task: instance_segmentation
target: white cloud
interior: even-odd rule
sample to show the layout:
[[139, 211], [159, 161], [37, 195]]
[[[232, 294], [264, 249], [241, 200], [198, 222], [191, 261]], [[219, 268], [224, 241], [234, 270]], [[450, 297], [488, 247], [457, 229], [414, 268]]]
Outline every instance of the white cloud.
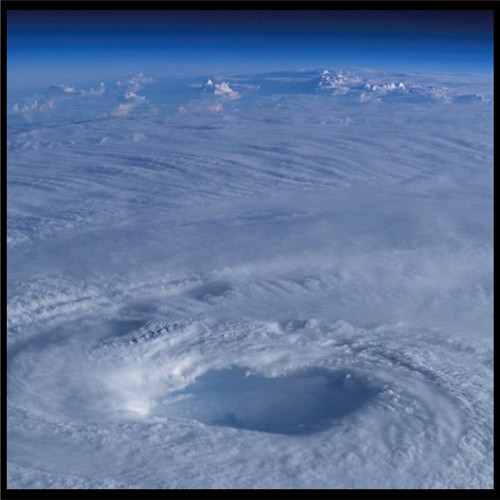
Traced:
[[141, 72], [131, 76], [126, 82], [118, 81], [115, 84], [119, 87], [126, 87], [124, 98], [128, 100], [140, 100], [144, 101], [147, 99], [143, 96], [138, 95], [138, 93], [145, 85], [154, 81], [153, 77], [148, 77]]
[[12, 111], [17, 114], [27, 114], [39, 112], [43, 112], [54, 108], [55, 104], [55, 99], [53, 98], [46, 100], [39, 98], [34, 98], [31, 102], [23, 103], [15, 103], [12, 108]]
[[75, 87], [63, 84], [56, 85], [56, 87], [60, 89], [64, 94], [75, 95], [80, 93], [80, 91], [75, 88]]
[[151, 83], [154, 81], [152, 77], [148, 77], [141, 72], [133, 75], [124, 83], [119, 81], [118, 80], [117, 85], [122, 86], [127, 86], [128, 90], [135, 93], [142, 89], [145, 84]]
[[368, 81], [365, 85], [365, 88], [367, 91], [374, 92], [381, 94], [385, 94], [391, 92], [402, 92], [407, 93], [409, 90], [408, 85], [400, 81], [399, 82], [391, 81], [386, 82], [370, 83]]
[[349, 74], [342, 71], [332, 74], [328, 70], [324, 70], [321, 74], [319, 84], [320, 89], [331, 91], [338, 95], [343, 95], [347, 93], [351, 90], [351, 87], [359, 85], [362, 80], [358, 76]]
[[214, 84], [214, 95], [222, 97], [227, 98], [231, 100], [239, 99], [240, 98], [240, 94], [236, 91], [231, 88], [227, 82], [220, 82], [222, 83], [218, 83]]
[[112, 116], [119, 117], [124, 117], [128, 115], [137, 105], [137, 102], [133, 101], [129, 101], [131, 102], [123, 103], [119, 104], [117, 108], [111, 113]]
[[133, 91], [127, 91], [124, 96], [126, 100], [136, 100], [143, 101], [146, 99], [145, 96], [142, 96], [137, 94]]

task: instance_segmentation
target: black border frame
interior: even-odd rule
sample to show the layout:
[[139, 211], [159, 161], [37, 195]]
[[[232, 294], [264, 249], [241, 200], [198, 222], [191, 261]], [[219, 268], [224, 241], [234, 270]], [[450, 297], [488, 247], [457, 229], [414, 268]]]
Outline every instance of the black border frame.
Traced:
[[[153, 0], [0, 0], [1, 4], [1, 166], [0, 206], [1, 214], [0, 254], [1, 260], [0, 280], [1, 284], [0, 319], [1, 333], [1, 441], [0, 498], [109, 498], [156, 498], [178, 495], [182, 497], [187, 495], [224, 496], [235, 494], [244, 496], [269, 494], [284, 497], [300, 495], [350, 497], [403, 497], [407, 498], [434, 495], [443, 498], [488, 498], [496, 496], [496, 472], [495, 468], [493, 489], [286, 489], [258, 490], [230, 489], [225, 490], [209, 489], [17, 489], [7, 488], [7, 386], [6, 378], [7, 368], [7, 255], [7, 152], [5, 146], [7, 142], [7, 15], [9, 11], [32, 10], [110, 11], [119, 10], [275, 10], [326, 10], [377, 11], [390, 10], [453, 11], [484, 10], [493, 12], [493, 46], [494, 68], [499, 53], [495, 25], [498, 2], [494, 0], [416, 0], [269, 0], [187, 0], [181, 1]], [[494, 98], [494, 119], [499, 116], [497, 102]], [[494, 126], [494, 145], [498, 137], [498, 128]], [[497, 392], [494, 388], [494, 409], [496, 410]], [[494, 444], [495, 438], [496, 411], [494, 411]], [[496, 155], [494, 155], [494, 166], [498, 166]], [[497, 82], [493, 74], [495, 90]], [[495, 200], [493, 200], [493, 209], [495, 215]], [[493, 231], [495, 236], [495, 222], [493, 222]]]

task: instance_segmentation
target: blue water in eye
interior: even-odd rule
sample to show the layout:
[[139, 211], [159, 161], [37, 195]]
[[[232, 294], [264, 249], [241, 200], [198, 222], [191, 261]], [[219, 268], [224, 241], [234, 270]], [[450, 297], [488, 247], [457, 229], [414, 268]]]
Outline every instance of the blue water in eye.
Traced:
[[171, 395], [180, 399], [168, 405], [168, 413], [198, 420], [206, 424], [279, 434], [292, 435], [310, 434], [327, 430], [343, 417], [361, 410], [376, 397], [381, 389], [362, 376], [343, 370], [332, 371], [321, 368], [314, 368], [278, 377], [267, 377], [239, 367], [208, 371], [188, 387]]

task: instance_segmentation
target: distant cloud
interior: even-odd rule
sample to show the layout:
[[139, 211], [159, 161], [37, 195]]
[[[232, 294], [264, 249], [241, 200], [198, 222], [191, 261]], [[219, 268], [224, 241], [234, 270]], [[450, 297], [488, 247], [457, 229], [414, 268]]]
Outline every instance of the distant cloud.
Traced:
[[222, 103], [216, 103], [216, 104], [208, 106], [208, 111], [214, 113], [219, 113], [223, 112], [224, 108]]
[[240, 93], [232, 88], [227, 81], [217, 82], [210, 78], [201, 86], [197, 85], [193, 86], [195, 87], [202, 88], [204, 92], [212, 93], [216, 96], [231, 100], [235, 100], [241, 97]]
[[104, 95], [106, 88], [105, 84], [101, 81], [95, 88], [84, 89], [80, 89], [74, 86], [63, 84], [59, 84], [49, 87], [48, 92], [53, 95], [60, 96], [84, 96], [88, 95], [99, 96]]
[[144, 101], [146, 98], [143, 96], [137, 94], [133, 91], [127, 91], [124, 96], [126, 100], [137, 100]]
[[360, 86], [358, 85], [363, 81], [358, 76], [349, 74], [341, 71], [333, 74], [326, 70], [321, 73], [318, 85], [320, 89], [332, 91], [338, 95], [343, 95], [348, 93], [352, 87]]
[[[491, 97], [486, 97], [480, 93], [474, 93], [466, 87], [455, 87], [450, 79], [445, 80], [431, 76], [425, 79], [422, 75], [392, 74], [370, 70], [316, 70], [304, 72], [277, 72], [228, 78], [211, 77], [189, 86], [200, 89], [201, 93], [208, 98], [199, 103], [198, 112], [222, 113], [226, 104], [247, 95], [256, 94], [259, 88], [264, 85], [267, 93], [281, 94], [289, 92], [301, 94], [325, 93], [340, 99], [344, 98], [354, 100], [360, 103], [396, 101], [400, 103], [445, 103], [461, 105], [491, 102]], [[24, 99], [9, 106], [9, 111], [30, 120], [35, 118], [34, 114], [60, 109], [62, 105], [75, 99], [103, 98], [97, 108], [107, 116], [124, 117], [129, 115], [134, 109], [149, 102], [143, 91], [145, 85], [155, 82], [153, 78], [140, 72], [121, 80], [109, 82], [101, 81], [90, 87], [82, 88], [74, 84], [64, 83], [55, 84], [31, 98]], [[177, 108], [179, 113], [192, 112], [194, 108], [186, 104]], [[452, 88], [441, 85], [441, 80]]]
[[62, 85], [58, 85], [58, 86], [62, 91], [64, 94], [77, 94], [81, 93], [74, 87], [61, 84]]
[[103, 81], [102, 83], [102, 80], [96, 88], [92, 88], [85, 92], [89, 95], [103, 96], [106, 91], [106, 87]]
[[359, 102], [364, 103], [372, 101], [379, 102], [395, 97], [414, 102], [432, 101], [451, 102], [452, 100], [446, 87], [431, 86], [411, 81], [410, 77], [406, 77], [405, 81], [388, 79], [386, 75], [380, 74], [376, 77], [366, 77], [349, 72], [343, 71], [331, 72], [328, 70], [324, 70], [319, 74], [318, 89], [339, 96], [350, 94], [359, 96]]
[[128, 115], [138, 104], [135, 100], [130, 102], [124, 103], [119, 104], [117, 108], [111, 113], [112, 116], [119, 117], [124, 117]]
[[[69, 100], [94, 97], [98, 98], [106, 96], [110, 98], [109, 104], [110, 108], [115, 106], [115, 110], [108, 112], [111, 116], [122, 117], [127, 116], [131, 111], [139, 105], [148, 102], [146, 97], [138, 93], [145, 85], [154, 81], [152, 77], [147, 76], [143, 73], [139, 72], [122, 81], [118, 81], [112, 82], [107, 85], [102, 81], [88, 88], [81, 88], [75, 85], [66, 83], [60, 83], [49, 86], [44, 92], [36, 95], [30, 99], [23, 99], [22, 101], [14, 103], [10, 109], [12, 113], [17, 114], [29, 119], [36, 113], [46, 112], [60, 106], [58, 105]], [[118, 104], [114, 103], [118, 100]]]
[[117, 86], [122, 87], [126, 87], [126, 93], [136, 93], [142, 89], [146, 84], [153, 83], [154, 79], [145, 75], [141, 71], [140, 73], [135, 74], [130, 77], [125, 81], [116, 81]]
[[54, 108], [55, 104], [55, 99], [52, 98], [47, 100], [36, 98], [30, 102], [22, 103], [15, 103], [12, 108], [12, 111], [17, 114], [28, 114], [47, 111]]
[[368, 83], [365, 84], [365, 89], [372, 92], [377, 92], [382, 94], [395, 91], [407, 93], [408, 91], [407, 85], [402, 82], [394, 82], [383, 82], [378, 84], [376, 83], [372, 84]]
[[119, 104], [117, 108], [111, 113], [112, 116], [119, 117], [125, 117], [135, 108], [142, 103], [146, 103], [147, 101], [146, 97], [138, 94], [138, 93], [143, 87], [145, 85], [154, 81], [154, 79], [145, 75], [141, 72], [133, 75], [125, 81], [117, 81], [116, 84], [119, 87], [126, 87], [123, 96], [126, 102]]
[[469, 104], [470, 103], [489, 102], [488, 99], [481, 95], [477, 94], [461, 94], [463, 95], [458, 95], [454, 97], [453, 101], [459, 103]]
[[17, 103], [13, 105], [12, 110], [14, 113], [27, 115], [31, 113], [48, 111], [55, 108], [57, 102], [64, 99], [73, 98], [81, 96], [103, 96], [106, 91], [106, 85], [102, 81], [94, 88], [84, 89], [80, 89], [72, 85], [62, 84], [51, 85], [43, 94], [38, 96], [27, 102]]
[[240, 94], [236, 91], [231, 88], [227, 82], [222, 82], [219, 84], [215, 84], [214, 87], [214, 95], [224, 97], [232, 100], [240, 98]]

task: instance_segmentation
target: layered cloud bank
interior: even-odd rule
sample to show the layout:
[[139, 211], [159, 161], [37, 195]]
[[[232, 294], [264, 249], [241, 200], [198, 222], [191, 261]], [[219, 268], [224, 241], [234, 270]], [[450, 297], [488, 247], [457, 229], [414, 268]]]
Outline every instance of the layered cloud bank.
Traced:
[[[222, 109], [224, 102], [237, 101], [243, 98], [255, 98], [259, 96], [291, 94], [298, 95], [315, 95], [319, 93], [354, 103], [383, 102], [397, 100], [399, 104], [410, 103], [448, 103], [465, 104], [473, 102], [490, 102], [492, 97], [491, 89], [481, 92], [464, 92], [463, 85], [456, 88], [451, 85], [439, 85], [434, 78], [411, 75], [399, 75], [399, 79], [392, 79], [391, 75], [380, 73], [373, 75], [368, 72], [358, 72], [343, 70], [324, 70], [301, 72], [288, 72], [219, 78], [210, 77], [203, 83], [190, 83], [185, 85], [193, 90], [192, 98], [202, 97], [206, 98], [213, 97], [216, 101], [207, 105], [205, 109], [209, 111]], [[67, 107], [69, 103], [77, 99], [103, 98], [108, 106], [114, 104], [114, 108], [109, 112], [111, 116], [120, 117], [126, 116], [134, 109], [149, 102], [147, 96], [138, 92], [154, 84], [162, 84], [144, 73], [137, 73], [125, 79], [112, 82], [100, 82], [93, 87], [85, 88], [67, 84], [59, 84], [51, 86], [44, 92], [32, 97], [27, 97], [22, 101], [11, 104], [9, 111], [31, 121], [38, 113], [51, 111], [61, 107]], [[155, 94], [155, 99], [159, 105], [164, 99]]]

